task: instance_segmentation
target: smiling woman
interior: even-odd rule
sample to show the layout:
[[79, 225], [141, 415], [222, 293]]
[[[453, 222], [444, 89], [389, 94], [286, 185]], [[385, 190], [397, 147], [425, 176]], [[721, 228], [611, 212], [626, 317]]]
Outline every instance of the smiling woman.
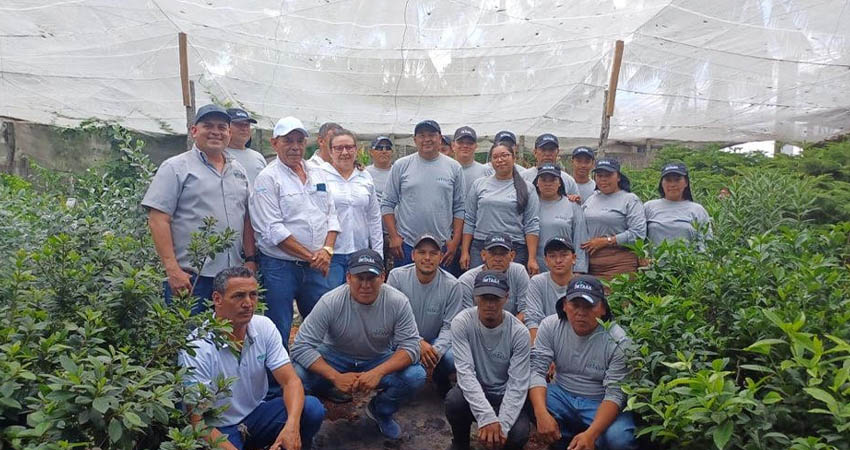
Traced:
[[647, 237], [656, 245], [666, 240], [674, 240], [683, 239], [689, 242], [699, 241], [710, 236], [710, 228], [704, 236], [693, 224], [707, 226], [710, 222], [710, 217], [702, 205], [693, 201], [688, 170], [684, 163], [668, 163], [662, 169], [658, 189], [662, 198], [649, 201], [644, 204], [647, 223]]

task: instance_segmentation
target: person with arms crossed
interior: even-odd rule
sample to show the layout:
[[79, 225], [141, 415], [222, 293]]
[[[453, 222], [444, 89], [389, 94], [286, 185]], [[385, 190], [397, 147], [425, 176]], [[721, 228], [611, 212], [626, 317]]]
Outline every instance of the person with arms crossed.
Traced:
[[510, 237], [495, 233], [488, 237], [481, 252], [483, 264], [473, 268], [463, 274], [459, 279], [462, 292], [462, 308], [468, 308], [474, 306], [475, 297], [473, 293], [475, 277], [481, 272], [487, 270], [494, 270], [505, 274], [510, 288], [510, 295], [508, 300], [505, 304], [505, 309], [523, 321], [529, 281], [528, 273], [522, 265], [513, 262], [514, 254]]

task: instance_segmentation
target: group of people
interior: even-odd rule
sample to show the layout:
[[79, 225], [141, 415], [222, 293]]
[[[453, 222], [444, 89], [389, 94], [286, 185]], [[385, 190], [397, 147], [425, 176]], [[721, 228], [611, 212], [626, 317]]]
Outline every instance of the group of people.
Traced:
[[[619, 384], [628, 372], [624, 350], [629, 342], [622, 328], [598, 324], [614, 320], [600, 279], [637, 270], [637, 257], [624, 246], [640, 239], [701, 241], [708, 214], [692, 199], [687, 169], [681, 162], [664, 165], [658, 190], [662, 198], [643, 203], [630, 190], [630, 182], [615, 159], [596, 159], [593, 149], [579, 146], [571, 154], [572, 176], [559, 165], [559, 144], [556, 136], [544, 133], [535, 142], [536, 166], [526, 170], [517, 164], [517, 138], [508, 130], [496, 134], [486, 165], [475, 161], [478, 138], [471, 126], [459, 127], [450, 139], [432, 119], [416, 124], [413, 138], [417, 152], [394, 160], [392, 139], [381, 135], [371, 143], [371, 166], [359, 165], [356, 134], [332, 122], [318, 128], [318, 149], [308, 161], [303, 157], [309, 133], [298, 118], [286, 117], [276, 123], [270, 143], [277, 156], [270, 162], [248, 147], [253, 120], [247, 111], [207, 105], [198, 110], [192, 129], [193, 149], [162, 162], [144, 198], [153, 239], [167, 276], [163, 289], [167, 302], [176, 291], [191, 291], [198, 300], [193, 313], [212, 301], [216, 315], [232, 322], [234, 348], [216, 348], [208, 338], [196, 336], [197, 354], [180, 356], [197, 383], [211, 384], [217, 376], [237, 377], [211, 438], [227, 435], [227, 444], [239, 449], [248, 441], [277, 448], [308, 448], [325, 415], [322, 403], [304, 391], [332, 402], [349, 402], [355, 393], [377, 392], [364, 411], [388, 439], [401, 437], [401, 429], [392, 414], [431, 377], [444, 401], [453, 436], [452, 449], [469, 448], [471, 422], [477, 422], [479, 441], [492, 448], [523, 448], [533, 420], [545, 438], [569, 444], [568, 449], [634, 447], [634, 425]], [[192, 235], [212, 215], [216, 230], [233, 229], [238, 237], [231, 247], [194, 267], [190, 254]], [[266, 316], [254, 315], [260, 282], [265, 290]], [[303, 320], [289, 349], [294, 302]]]

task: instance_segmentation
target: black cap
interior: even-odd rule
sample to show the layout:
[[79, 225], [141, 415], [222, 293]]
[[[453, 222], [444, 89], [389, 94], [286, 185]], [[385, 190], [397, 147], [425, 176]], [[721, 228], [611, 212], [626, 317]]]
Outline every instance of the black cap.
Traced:
[[620, 172], [620, 164], [617, 160], [611, 159], [601, 159], [596, 162], [595, 166], [594, 171], [598, 171], [615, 172]]
[[494, 138], [494, 143], [498, 143], [505, 140], [510, 141], [513, 145], [517, 144], [517, 139], [515, 134], [510, 131], [504, 130], [497, 133]]
[[662, 178], [669, 174], [678, 174], [684, 176], [688, 176], [688, 170], [684, 163], [668, 163], [663, 166], [661, 173]]
[[414, 130], [414, 134], [417, 134], [421, 129], [426, 128], [432, 129], [432, 130], [438, 132], [436, 133], [441, 133], [441, 129], [439, 124], [436, 121], [428, 119], [430, 120], [424, 120], [420, 122], [416, 125]]
[[442, 249], [443, 245], [444, 245], [441, 239], [434, 235], [429, 233], [424, 233], [417, 238], [412, 248], [417, 248], [422, 242], [427, 241], [431, 241], [436, 245], [438, 249]]
[[511, 240], [509, 236], [502, 234], [493, 233], [485, 240], [483, 249], [488, 250], [495, 247], [501, 247], [505, 248], [509, 251], [513, 249]]
[[559, 144], [557, 137], [550, 133], [546, 133], [537, 137], [535, 141], [535, 148], [541, 148], [545, 145], [549, 144], [553, 144], [558, 148]]
[[603, 285], [596, 277], [589, 275], [580, 275], [571, 279], [567, 287], [565, 298], [571, 300], [581, 298], [594, 305], [605, 300], [605, 294]]
[[392, 142], [389, 137], [385, 136], [378, 136], [372, 141], [371, 148], [374, 149], [380, 144], [385, 141], [391, 148], [392, 146]]
[[581, 147], [576, 147], [572, 152], [572, 157], [580, 156], [581, 155], [585, 155], [591, 158], [591, 159], [595, 159], [595, 153], [591, 148], [583, 146], [579, 146]]
[[488, 295], [494, 295], [503, 298], [508, 297], [509, 288], [506, 275], [502, 272], [490, 270], [483, 270], [477, 274], [474, 281], [473, 294], [475, 296]]
[[474, 129], [468, 126], [464, 126], [457, 129], [454, 134], [453, 139], [456, 141], [461, 138], [468, 137], [472, 139], [473, 141], [477, 141], [477, 134]]
[[231, 117], [225, 109], [220, 106], [213, 104], [208, 104], [203, 106], [197, 110], [193, 124], [197, 125], [201, 120], [208, 116], [216, 115], [223, 119], [230, 124], [231, 120]]
[[249, 113], [243, 109], [239, 108], [230, 108], [226, 110], [231, 119], [231, 122], [235, 122], [242, 121], [256, 124], [258, 122], [251, 117]]
[[350, 255], [348, 272], [353, 275], [354, 275], [366, 272], [376, 275], [382, 274], [384, 270], [384, 265], [383, 260], [379, 254], [375, 251], [370, 249], [363, 249], [355, 252]]
[[559, 165], [550, 163], [545, 163], [540, 165], [537, 169], [537, 173], [536, 178], [544, 174], [548, 174], [553, 175], [560, 178], [562, 169]]
[[566, 249], [570, 250], [571, 252], [575, 252], [574, 245], [569, 237], [561, 236], [551, 237], [545, 244], [544, 247], [544, 255], [553, 250]]
[[442, 135], [442, 140], [443, 144], [447, 145], [451, 145], [451, 138], [447, 135]]

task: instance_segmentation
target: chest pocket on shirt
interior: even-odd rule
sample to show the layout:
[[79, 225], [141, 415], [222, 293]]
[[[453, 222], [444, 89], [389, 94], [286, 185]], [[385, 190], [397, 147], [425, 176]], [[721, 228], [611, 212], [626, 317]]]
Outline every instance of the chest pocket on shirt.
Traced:
[[313, 186], [309, 194], [311, 200], [316, 207], [323, 212], [327, 212], [329, 203], [329, 194], [326, 190], [322, 191], [318, 190], [316, 186]]

